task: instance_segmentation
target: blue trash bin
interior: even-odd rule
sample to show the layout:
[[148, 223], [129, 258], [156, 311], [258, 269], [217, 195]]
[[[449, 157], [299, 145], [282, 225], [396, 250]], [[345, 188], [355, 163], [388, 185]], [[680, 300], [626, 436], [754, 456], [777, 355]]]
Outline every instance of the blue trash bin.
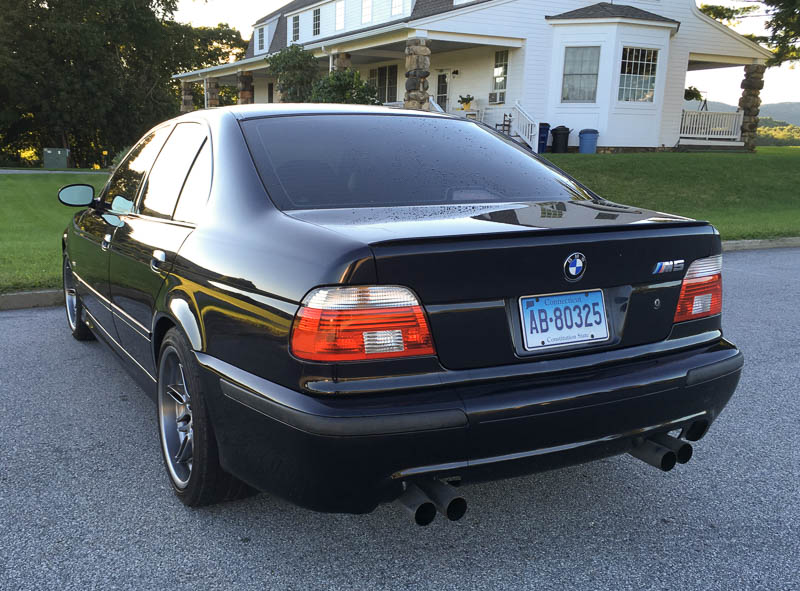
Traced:
[[599, 132], [594, 129], [584, 129], [579, 132], [579, 153], [588, 154], [596, 153]]
[[539, 123], [538, 149], [538, 153], [545, 153], [547, 148], [547, 143], [549, 135], [550, 127], [550, 123]]

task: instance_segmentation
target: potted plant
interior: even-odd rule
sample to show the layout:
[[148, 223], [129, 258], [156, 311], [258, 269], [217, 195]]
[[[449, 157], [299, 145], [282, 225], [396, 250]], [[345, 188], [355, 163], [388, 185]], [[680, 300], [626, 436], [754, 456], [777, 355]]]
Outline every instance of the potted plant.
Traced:
[[462, 109], [466, 111], [470, 109], [471, 102], [476, 98], [468, 93], [466, 96], [459, 95], [458, 103], [462, 105]]

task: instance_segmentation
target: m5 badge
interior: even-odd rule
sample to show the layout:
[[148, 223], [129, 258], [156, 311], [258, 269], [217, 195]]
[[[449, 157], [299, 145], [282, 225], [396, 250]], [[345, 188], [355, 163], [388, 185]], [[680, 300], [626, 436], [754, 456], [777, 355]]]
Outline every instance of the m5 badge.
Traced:
[[684, 260], [676, 260], [672, 261], [665, 261], [656, 263], [652, 273], [655, 274], [660, 274], [684, 270]]

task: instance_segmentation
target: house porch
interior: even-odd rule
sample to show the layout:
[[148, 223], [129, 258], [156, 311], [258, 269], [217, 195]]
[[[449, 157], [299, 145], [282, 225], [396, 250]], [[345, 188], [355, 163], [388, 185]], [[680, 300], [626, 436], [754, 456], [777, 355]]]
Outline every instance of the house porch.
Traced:
[[[763, 78], [766, 67], [762, 60], [729, 56], [701, 54], [692, 53], [689, 57], [688, 72], [744, 66], [744, 74], [741, 84], [742, 94], [736, 112], [717, 112], [705, 110], [682, 110], [681, 117], [679, 148], [711, 148], [730, 149], [734, 148], [753, 149], [755, 145], [760, 103], [760, 91], [764, 85]], [[700, 88], [702, 93], [707, 89]]]

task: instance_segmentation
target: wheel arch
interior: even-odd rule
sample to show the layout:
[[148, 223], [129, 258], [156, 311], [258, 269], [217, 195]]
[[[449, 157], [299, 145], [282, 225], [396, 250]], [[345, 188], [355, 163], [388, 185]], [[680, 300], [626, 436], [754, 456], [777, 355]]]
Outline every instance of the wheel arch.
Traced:
[[203, 343], [202, 332], [197, 315], [188, 301], [179, 292], [168, 295], [165, 304], [163, 311], [158, 312], [154, 318], [152, 336], [152, 355], [157, 368], [159, 353], [164, 337], [169, 329], [177, 327], [186, 339], [192, 350], [203, 351]]

